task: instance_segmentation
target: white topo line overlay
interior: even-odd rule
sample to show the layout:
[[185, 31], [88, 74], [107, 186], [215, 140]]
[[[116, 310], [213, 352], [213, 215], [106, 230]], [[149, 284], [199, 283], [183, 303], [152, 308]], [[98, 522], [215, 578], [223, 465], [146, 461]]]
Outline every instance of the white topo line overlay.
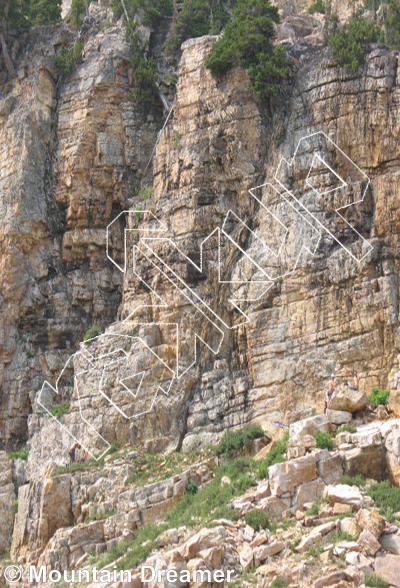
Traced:
[[[198, 360], [197, 345], [200, 340], [215, 356], [219, 353], [225, 336], [225, 330], [231, 330], [249, 322], [250, 318], [237, 304], [243, 302], [253, 303], [260, 300], [276, 281], [293, 273], [297, 268], [303, 251], [314, 257], [321, 239], [321, 230], [329, 234], [353, 260], [360, 263], [374, 248], [339, 212], [363, 201], [371, 179], [321, 130], [300, 139], [291, 160], [281, 159], [274, 177], [283, 192], [267, 182], [249, 190], [250, 195], [258, 202], [260, 213], [269, 215], [274, 233], [268, 242], [248, 226], [248, 222], [242, 219], [232, 210], [228, 211], [220, 228], [214, 229], [200, 244], [200, 264], [198, 265], [180, 249], [173, 239], [168, 236], [168, 227], [150, 211], [134, 210], [122, 211], [106, 228], [106, 256], [123, 273], [128, 272], [128, 256], [127, 241], [128, 235], [135, 232], [139, 237], [133, 249], [132, 273], [146, 286], [155, 299], [154, 303], [146, 305], [138, 304], [121, 325], [134, 321], [134, 314], [141, 308], [155, 309], [169, 306], [145, 280], [135, 260], [139, 252], [152, 268], [183, 295], [188, 304], [208, 321], [220, 336], [219, 343], [211, 346], [199, 332], [194, 332], [194, 361], [182, 371], [179, 366], [180, 332], [178, 323], [138, 322], [134, 324], [143, 329], [157, 325], [173, 327], [175, 331], [175, 366], [172, 370], [147, 343], [143, 337], [127, 335], [123, 333], [104, 333], [87, 342], [122, 337], [140, 342], [163, 367], [169, 375], [171, 381], [165, 386], [158, 385], [148, 409], [130, 416], [119, 407], [105, 388], [106, 368], [122, 365], [130, 356], [121, 348], [96, 358], [82, 342], [80, 350], [69, 358], [60, 374], [54, 387], [45, 381], [40, 392], [47, 386], [55, 395], [59, 395], [59, 382], [70, 362], [75, 358], [84, 359], [87, 368], [74, 373], [74, 386], [77, 392], [81, 420], [107, 448], [96, 456], [42, 403], [40, 394], [37, 403], [76, 441], [96, 460], [101, 459], [110, 448], [110, 444], [83, 415], [78, 377], [98, 369], [96, 363], [100, 360], [110, 360], [102, 367], [102, 374], [96, 391], [126, 419], [136, 418], [152, 412], [160, 392], [168, 396], [174, 381], [178, 381]], [[204, 272], [205, 245], [213, 236], [217, 238], [218, 284], [250, 285], [260, 284], [261, 293], [250, 296], [241, 296], [227, 299], [243, 318], [242, 323], [232, 325], [204, 299], [198, 289], [194, 290], [157, 252], [157, 244], [163, 243], [176, 250], [183, 259], [200, 273]], [[317, 196], [324, 196], [338, 190], [351, 189], [351, 184], [365, 184], [361, 198], [336, 208], [335, 212], [358, 237], [368, 251], [358, 259], [340, 240], [293, 192], [279, 174], [286, 170], [293, 170], [301, 155], [309, 165], [303, 185], [313, 190]], [[269, 189], [308, 231], [307, 239], [300, 233], [300, 245], [290, 268], [276, 276], [263, 267], [263, 261], [272, 260], [276, 262], [287, 257], [286, 246], [290, 240], [290, 224], [285, 224], [257, 195], [258, 189]], [[238, 253], [238, 258], [247, 260], [258, 275], [258, 279], [240, 280], [223, 280], [221, 268], [221, 237]], [[326, 162], [322, 148], [318, 147], [317, 152], [300, 154], [301, 146], [314, 139], [321, 140], [326, 151], [337, 150], [351, 168], [354, 176], [346, 181]], [[313, 166], [322, 164], [339, 184], [331, 189], [319, 192], [312, 182]], [[136, 400], [142, 385], [145, 372], [139, 370], [118, 379], [118, 383]], [[246, 249], [230, 235], [228, 226], [230, 221], [235, 223], [249, 234], [248, 244]], [[116, 261], [112, 240], [114, 236], [114, 246], [120, 244], [121, 235], [123, 240], [122, 249], [124, 258], [122, 263]], [[132, 226], [131, 219], [135, 218], [136, 223], [146, 215], [150, 224], [143, 228]], [[131, 378], [141, 377], [136, 393], [132, 392], [127, 383]], [[266, 252], [267, 260], [257, 258], [252, 249], [252, 243], [255, 250]], [[122, 235], [119, 220], [125, 220]], [[318, 230], [310, 218], [319, 226]], [[123, 356], [115, 359], [118, 353]], [[275, 246], [271, 244], [274, 236]]]

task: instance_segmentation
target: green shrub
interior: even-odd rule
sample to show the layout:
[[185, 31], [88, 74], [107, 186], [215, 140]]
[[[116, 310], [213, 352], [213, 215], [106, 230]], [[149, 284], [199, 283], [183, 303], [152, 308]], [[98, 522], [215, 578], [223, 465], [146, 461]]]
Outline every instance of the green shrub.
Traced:
[[216, 449], [217, 456], [224, 454], [228, 457], [231, 457], [243, 449], [249, 446], [253, 440], [264, 437], [264, 433], [262, 428], [256, 425], [249, 425], [243, 429], [236, 431], [232, 431], [225, 433], [225, 434], [220, 441]]
[[311, 506], [306, 512], [306, 514], [311, 516], [315, 516], [319, 514], [320, 504], [320, 502], [321, 501], [317, 500], [313, 502]]
[[[125, 0], [125, 5], [129, 19], [133, 22], [140, 11], [143, 24], [155, 28], [163, 18], [172, 16], [172, 9], [173, 5], [171, 0], [153, 0], [149, 3], [148, 0]], [[122, 16], [124, 12], [121, 0], [112, 0], [112, 8], [115, 15], [118, 18]]]
[[54, 406], [50, 411], [50, 412], [54, 417], [58, 418], [62, 416], [68, 412], [70, 408], [70, 403], [71, 402], [67, 401], [63, 404], [59, 404]]
[[332, 435], [328, 433], [320, 431], [319, 431], [314, 434], [314, 437], [317, 444], [317, 448], [322, 449], [334, 450], [333, 449], [334, 445], [332, 437]]
[[359, 67], [364, 61], [366, 52], [369, 44], [378, 40], [379, 32], [377, 26], [373, 21], [369, 21], [359, 13], [352, 17], [347, 25], [340, 27], [338, 17], [332, 17], [330, 26], [328, 29], [328, 44], [332, 51], [333, 55], [337, 61], [339, 66], [343, 68], [350, 73], [355, 73]]
[[21, 459], [26, 461], [28, 459], [29, 451], [29, 447], [25, 446], [18, 450], [19, 451], [14, 451], [8, 452], [8, 456], [12, 459]]
[[137, 103], [140, 107], [144, 107], [148, 108], [149, 103], [154, 103], [156, 98], [158, 97], [158, 81], [159, 77], [157, 67], [155, 61], [151, 58], [146, 58], [142, 49], [138, 47], [135, 52], [131, 60], [131, 62], [134, 72], [134, 78], [133, 87], [131, 95], [132, 100]]
[[374, 572], [366, 572], [364, 578], [364, 582], [366, 586], [374, 588], [389, 588], [389, 583], [383, 578]]
[[287, 450], [287, 444], [289, 437], [289, 431], [286, 431], [282, 439], [276, 441], [274, 445], [263, 460], [259, 462], [258, 469], [258, 475], [259, 479], [264, 479], [268, 477], [268, 468], [273, 465], [285, 461], [284, 455]]
[[318, 13], [325, 14], [326, 9], [325, 4], [323, 0], [315, 0], [317, 1], [313, 2], [307, 11], [309, 14], [313, 14]]
[[92, 325], [86, 332], [84, 338], [84, 340], [85, 342], [90, 340], [100, 335], [101, 333], [101, 329], [96, 325]]
[[259, 509], [254, 509], [249, 511], [245, 515], [245, 520], [246, 524], [250, 526], [257, 532], [261, 530], [268, 529], [270, 525], [270, 521], [268, 516], [263, 510]]
[[389, 0], [385, 5], [384, 17], [383, 22], [385, 34], [384, 35], [384, 39], [388, 46], [392, 49], [400, 49], [400, 4], [399, 0]]
[[72, 48], [69, 49], [63, 46], [58, 53], [55, 59], [55, 64], [57, 72], [64, 75], [68, 75], [75, 69], [76, 65], [80, 62], [82, 54], [83, 48], [83, 42], [79, 40], [75, 42]]
[[278, 94], [280, 85], [288, 73], [289, 69], [283, 46], [274, 46], [273, 41], [275, 35], [274, 24], [279, 22], [278, 8], [271, 6], [269, 0], [237, 0], [233, 13], [232, 20], [226, 25], [223, 35], [215, 44], [205, 63], [206, 67], [216, 76], [222, 76], [236, 65], [240, 65], [248, 71], [252, 86], [257, 94], [263, 101], [267, 101]]
[[197, 485], [193, 480], [189, 480], [186, 485], [185, 492], [190, 495], [194, 495], [197, 494], [198, 490], [198, 486]]
[[353, 425], [348, 423], [348, 424], [343, 425], [337, 430], [337, 434], [344, 432], [354, 433], [357, 431], [357, 427]]
[[286, 588], [288, 585], [289, 587], [289, 582], [287, 579], [283, 578], [275, 578], [269, 586], [269, 588]]
[[393, 512], [400, 512], [400, 488], [395, 487], [391, 485], [389, 481], [384, 481], [372, 485], [367, 488], [366, 492], [374, 501], [377, 507], [385, 509], [389, 508], [393, 510]]
[[381, 389], [376, 386], [372, 387], [370, 395], [369, 394], [368, 399], [370, 403], [376, 406], [383, 405], [387, 405], [389, 400], [389, 395], [390, 395], [389, 391], [386, 391]]
[[61, 8], [62, 0], [32, 0], [30, 8], [31, 12], [31, 20], [34, 25], [47, 25], [59, 22], [61, 19]]
[[356, 474], [355, 476], [345, 475], [341, 476], [339, 480], [340, 485], [341, 484], [345, 484], [351, 486], [358, 486], [362, 487], [365, 486], [366, 482], [365, 477], [361, 474]]
[[81, 27], [86, 14], [86, 0], [72, 0], [71, 7], [71, 23], [72, 27], [77, 28]]
[[121, 447], [119, 442], [117, 441], [116, 441], [112, 443], [107, 453], [110, 455], [117, 452]]

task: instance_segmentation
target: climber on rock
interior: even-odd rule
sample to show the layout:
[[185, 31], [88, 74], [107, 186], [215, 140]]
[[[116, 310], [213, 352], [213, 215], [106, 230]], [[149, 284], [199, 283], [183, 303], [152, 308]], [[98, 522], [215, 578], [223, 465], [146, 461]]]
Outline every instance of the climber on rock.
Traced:
[[71, 464], [76, 462], [79, 461], [79, 451], [81, 448], [81, 447], [80, 443], [76, 442], [71, 446], [71, 447], [69, 451], [70, 461]]
[[359, 389], [359, 382], [360, 378], [358, 373], [355, 370], [353, 373], [353, 384], [349, 383], [351, 382], [346, 382], [347, 387], [354, 391], [358, 391]]
[[331, 374], [331, 378], [328, 385], [328, 388], [325, 394], [325, 408], [324, 412], [326, 413], [326, 412], [330, 406], [331, 400], [336, 386], [335, 379], [335, 374]]

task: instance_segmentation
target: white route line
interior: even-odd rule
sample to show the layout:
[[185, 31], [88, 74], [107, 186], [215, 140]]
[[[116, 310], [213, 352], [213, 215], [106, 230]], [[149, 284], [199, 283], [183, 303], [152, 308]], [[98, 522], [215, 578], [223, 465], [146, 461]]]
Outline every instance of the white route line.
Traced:
[[[283, 156], [276, 171], [274, 178], [284, 189], [291, 197], [295, 199], [304, 210], [317, 222], [319, 226], [331, 236], [358, 264], [372, 251], [373, 247], [362, 236], [343, 216], [339, 211], [346, 209], [356, 204], [363, 202], [370, 183], [370, 179], [343, 151], [322, 131], [318, 131], [300, 139], [298, 143], [294, 154], [291, 160], [286, 160]], [[357, 258], [317, 217], [293, 194], [289, 188], [278, 179], [278, 174], [283, 163], [287, 164], [291, 169], [295, 163], [298, 152], [302, 143], [306, 140], [316, 136], [323, 136], [327, 142], [331, 144], [344, 156], [346, 160], [354, 166], [367, 182], [365, 189], [361, 198], [353, 202], [335, 209], [335, 211], [342, 219], [358, 236], [367, 246], [368, 250], [361, 258]], [[327, 166], [347, 187], [348, 185], [341, 177], [328, 166]], [[307, 180], [306, 182], [314, 191], [318, 195], [322, 196]], [[314, 155], [313, 161], [319, 155]], [[319, 158], [326, 165], [325, 161], [321, 158]], [[360, 180], [354, 183], [360, 183]], [[336, 190], [341, 188], [334, 188]]]

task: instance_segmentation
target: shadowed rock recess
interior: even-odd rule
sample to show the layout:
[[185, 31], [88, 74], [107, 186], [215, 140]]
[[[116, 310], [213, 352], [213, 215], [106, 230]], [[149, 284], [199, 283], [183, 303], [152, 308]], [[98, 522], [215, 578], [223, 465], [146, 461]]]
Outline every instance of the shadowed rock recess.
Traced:
[[[65, 1], [61, 23], [8, 32], [7, 43], [17, 74], [10, 82], [0, 53], [0, 256], [0, 586], [8, 583], [2, 574], [9, 561], [61, 570], [121, 563], [134, 572], [132, 583], [107, 586], [219, 586], [211, 583], [141, 583], [138, 565], [145, 562], [159, 569], [234, 570], [234, 586], [352, 587], [364, 585], [369, 574], [382, 576], [389, 586], [400, 587], [400, 497], [384, 506], [379, 495], [382, 483], [400, 487], [400, 390], [395, 383], [400, 367], [399, 293], [400, 240], [400, 101], [399, 52], [377, 42], [370, 45], [356, 74], [338, 66], [326, 41], [324, 14], [306, 12], [312, 2], [272, 1], [280, 10], [275, 39], [284, 45], [290, 67], [277, 96], [264, 105], [253, 91], [248, 72], [238, 66], [218, 78], [204, 65], [218, 37], [211, 35], [187, 39], [173, 57], [165, 52], [175, 16], [160, 18], [152, 28], [139, 10], [137, 29], [160, 73], [155, 100], [142, 104], [134, 94], [137, 72], [132, 61], [133, 45], [123, 16], [115, 15], [108, 0], [91, 1], [79, 30], [70, 21], [71, 2]], [[344, 200], [333, 189], [338, 178], [321, 174], [326, 191], [312, 192], [306, 168], [294, 169], [292, 178], [276, 171], [283, 157], [290, 162], [302, 138], [322, 132], [333, 142], [325, 151], [331, 167], [344, 177], [350, 167], [345, 155], [360, 168], [347, 176], [357, 182], [359, 172], [365, 179], [344, 196], [363, 201], [336, 215]], [[240, 430], [258, 424], [264, 432], [226, 462], [216, 447], [227, 432]], [[230, 497], [208, 509], [218, 522], [193, 509], [184, 522], [177, 505], [211, 491], [213, 483]], [[283, 222], [295, 219], [282, 254], [276, 259], [263, 243], [279, 250], [279, 233], [261, 201]], [[76, 438], [97, 458], [112, 444], [110, 456], [71, 465], [68, 450]], [[315, 216], [301, 216], [281, 198], [280, 178]], [[209, 308], [202, 314], [177, 287], [176, 273]], [[389, 401], [377, 407], [367, 400], [373, 386], [390, 392]], [[342, 25], [353, 15], [348, 2], [331, 2]], [[65, 47], [77, 49], [71, 69], [61, 71], [59, 61]], [[336, 373], [337, 389], [324, 415], [325, 394], [331, 373]], [[134, 409], [127, 381], [144, 376]], [[255, 509], [265, 512], [270, 523], [260, 527], [246, 516]], [[175, 325], [179, 325], [179, 362], [183, 377], [172, 379], [178, 337]], [[360, 391], [345, 387], [356, 369], [360, 376]], [[257, 281], [268, 283], [263, 296], [250, 296]], [[369, 251], [358, 263], [348, 251]], [[151, 236], [163, 238], [148, 249], [144, 243]], [[156, 266], [157, 256], [168, 265], [162, 273]], [[153, 233], [157, 217], [166, 230]], [[134, 542], [141, 531], [142, 553]], [[187, 3], [173, 2], [178, 14]], [[128, 387], [120, 386], [121, 372]]]

